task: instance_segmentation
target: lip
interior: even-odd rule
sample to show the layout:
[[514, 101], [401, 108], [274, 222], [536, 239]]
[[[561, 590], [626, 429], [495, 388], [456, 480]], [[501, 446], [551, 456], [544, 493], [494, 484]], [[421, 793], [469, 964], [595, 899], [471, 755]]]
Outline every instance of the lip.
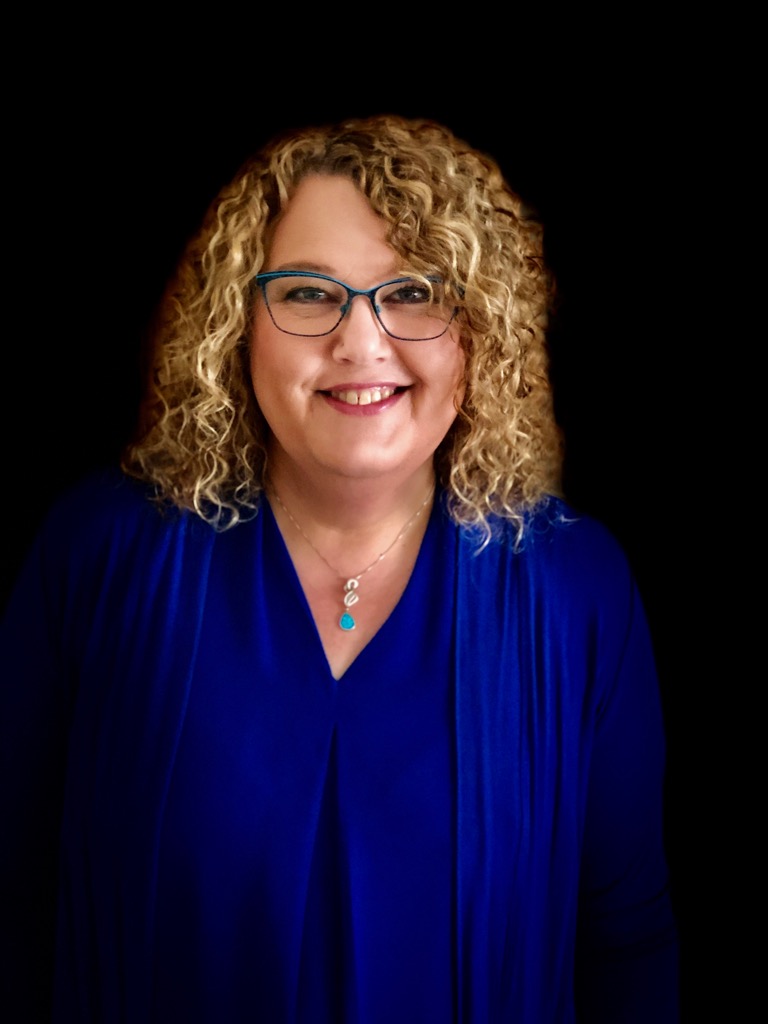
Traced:
[[333, 392], [353, 390], [377, 389], [402, 389], [411, 385], [389, 380], [377, 380], [375, 381], [346, 381], [334, 383], [319, 390], [326, 392]]
[[[391, 408], [399, 402], [410, 386], [406, 385], [399, 385], [393, 382], [360, 383], [354, 382], [345, 382], [326, 389], [321, 389], [318, 393], [332, 408], [347, 415], [366, 416], [377, 415]], [[339, 397], [334, 397], [346, 392], [357, 392], [365, 394], [374, 391], [391, 391], [393, 393], [376, 401], [366, 401], [362, 404], [352, 403], [343, 400]]]

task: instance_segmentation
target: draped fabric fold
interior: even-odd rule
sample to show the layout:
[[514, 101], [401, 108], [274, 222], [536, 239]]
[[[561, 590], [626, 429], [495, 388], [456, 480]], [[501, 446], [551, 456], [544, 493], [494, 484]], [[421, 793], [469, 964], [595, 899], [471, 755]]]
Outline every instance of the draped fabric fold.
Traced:
[[[549, 1021], [567, 1024], [575, 1020], [574, 990], [581, 1000], [579, 1019], [604, 1022], [677, 1022], [677, 946], [667, 884], [660, 804], [665, 753], [659, 696], [648, 631], [637, 589], [624, 556], [612, 537], [596, 522], [575, 516], [562, 502], [552, 501], [539, 515], [523, 548], [517, 552], [511, 539], [492, 542], [479, 556], [471, 534], [459, 532], [457, 567], [456, 727], [458, 774], [458, 867], [457, 882], [459, 1021]], [[584, 979], [574, 976], [574, 943], [589, 934], [593, 945], [575, 961], [588, 966]], [[613, 919], [610, 931], [600, 923]]]
[[[638, 592], [620, 548], [602, 527], [553, 500], [536, 516], [520, 552], [503, 531], [478, 555], [475, 536], [450, 524], [456, 546], [454, 643], [456, 807], [455, 948], [457, 1019], [464, 1024], [514, 1020], [521, 1024], [574, 1024], [577, 1002], [586, 1022], [676, 1022], [676, 938], [666, 886], [660, 806], [665, 744], [651, 646]], [[60, 504], [34, 547], [3, 625], [2, 656], [12, 684], [4, 688], [2, 820], [14, 822], [0, 869], [18, 913], [19, 949], [9, 952], [21, 962], [34, 938], [23, 917], [36, 898], [38, 852], [55, 846], [58, 822], [62, 820], [55, 1004], [57, 1021], [151, 1021], [159, 849], [169, 784], [187, 711], [213, 557], [225, 541], [192, 515], [158, 512], [131, 481], [95, 482]], [[332, 750], [321, 826], [333, 824], [337, 763]], [[57, 759], [68, 748], [63, 815], [49, 780], [65, 771]], [[376, 949], [376, 922], [357, 915], [368, 949]], [[328, 846], [318, 849], [314, 870], [335, 872]], [[99, 515], [82, 517], [90, 502]]]

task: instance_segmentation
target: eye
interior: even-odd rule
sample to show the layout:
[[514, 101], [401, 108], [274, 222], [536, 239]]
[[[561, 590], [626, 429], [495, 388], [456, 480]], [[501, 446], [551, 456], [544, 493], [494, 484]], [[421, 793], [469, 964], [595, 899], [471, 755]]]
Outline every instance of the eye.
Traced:
[[319, 304], [338, 301], [335, 297], [316, 285], [297, 285], [286, 289], [284, 294], [280, 297], [280, 301], [301, 304]]
[[439, 300], [437, 292], [438, 285], [433, 285], [431, 289], [418, 281], [409, 281], [401, 283], [388, 293], [384, 299], [388, 304], [411, 305], [429, 304]]

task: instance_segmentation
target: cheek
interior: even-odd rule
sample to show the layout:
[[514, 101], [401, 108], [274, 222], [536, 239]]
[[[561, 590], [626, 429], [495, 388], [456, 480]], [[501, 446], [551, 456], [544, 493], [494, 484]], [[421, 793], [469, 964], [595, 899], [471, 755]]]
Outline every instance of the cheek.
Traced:
[[457, 409], [461, 404], [465, 397], [468, 385], [467, 382], [467, 374], [469, 362], [469, 354], [457, 333], [455, 340], [455, 402]]
[[249, 353], [249, 358], [251, 386], [258, 405], [266, 419], [270, 421], [274, 415], [274, 408], [283, 390], [279, 369], [279, 362], [274, 359], [271, 346], [264, 343], [265, 339], [261, 336], [258, 341], [252, 336]]
[[277, 382], [280, 378], [280, 370], [285, 368], [285, 358], [281, 359], [279, 339], [275, 337], [276, 330], [269, 319], [265, 321], [264, 317], [257, 315], [250, 341], [249, 352], [249, 360], [251, 377], [254, 390], [272, 382]]
[[249, 351], [249, 362], [251, 382], [254, 392], [258, 399], [264, 375], [264, 369], [257, 346], [252, 339]]
[[456, 407], [462, 403], [466, 389], [466, 354], [457, 340], [450, 353], [450, 364], [446, 371], [446, 389], [450, 394]]
[[264, 329], [259, 311], [257, 306], [249, 341], [248, 357], [250, 372], [252, 383], [255, 388], [261, 362], [261, 341]]

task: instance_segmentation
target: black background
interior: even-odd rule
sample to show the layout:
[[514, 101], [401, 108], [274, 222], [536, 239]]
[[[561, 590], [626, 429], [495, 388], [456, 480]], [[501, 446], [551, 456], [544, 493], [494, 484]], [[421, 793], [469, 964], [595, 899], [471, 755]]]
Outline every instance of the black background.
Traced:
[[277, 35], [262, 24], [207, 25], [194, 41], [158, 25], [87, 25], [47, 26], [44, 40], [31, 28], [19, 41], [24, 58], [7, 103], [5, 217], [5, 397], [3, 590], [9, 585], [41, 517], [57, 493], [98, 464], [114, 460], [131, 429], [138, 395], [138, 358], [143, 332], [169, 272], [212, 197], [248, 153], [280, 129], [383, 111], [434, 118], [498, 160], [512, 185], [537, 209], [545, 225], [547, 255], [558, 279], [561, 307], [550, 338], [558, 414], [566, 435], [566, 494], [575, 505], [605, 522], [626, 548], [646, 603], [658, 660], [669, 747], [667, 838], [681, 936], [684, 1019], [693, 1021], [722, 1003], [735, 1012], [749, 958], [737, 919], [739, 885], [724, 849], [747, 839], [736, 820], [733, 719], [725, 693], [743, 677], [737, 649], [728, 632], [720, 487], [723, 425], [715, 398], [725, 369], [711, 354], [712, 276], [703, 272], [712, 250], [712, 206], [719, 189], [712, 153], [729, 147], [728, 126], [713, 119], [715, 88], [706, 68], [682, 57], [678, 40], [629, 24], [552, 43], [545, 26], [519, 40], [520, 25], [488, 26], [495, 43], [465, 39], [459, 25], [445, 44], [413, 47], [408, 15], [378, 15], [379, 47], [361, 41], [360, 32], [329, 32], [321, 42], [310, 24], [299, 40], [285, 25]]

